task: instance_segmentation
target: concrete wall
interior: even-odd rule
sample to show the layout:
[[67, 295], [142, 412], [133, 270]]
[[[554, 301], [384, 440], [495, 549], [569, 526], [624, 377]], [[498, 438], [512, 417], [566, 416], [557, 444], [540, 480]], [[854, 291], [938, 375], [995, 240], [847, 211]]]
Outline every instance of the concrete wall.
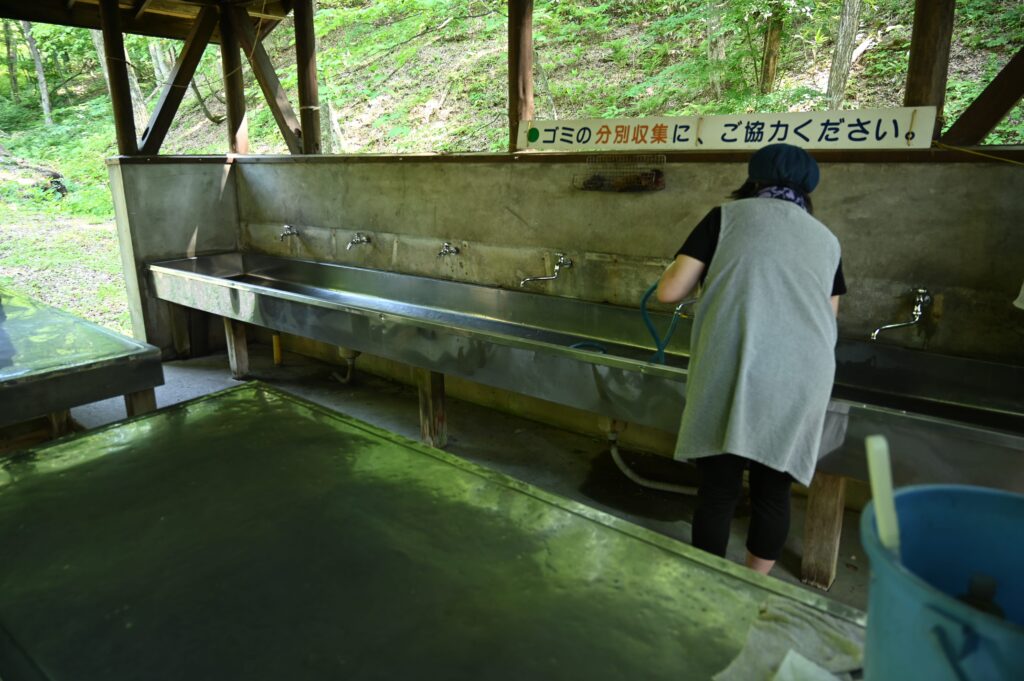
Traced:
[[[573, 188], [573, 180], [587, 171], [585, 162], [494, 162], [412, 159], [389, 163], [339, 158], [303, 162], [292, 159], [241, 160], [237, 165], [240, 244], [246, 249], [514, 288], [523, 276], [550, 273], [554, 252], [565, 251], [576, 263], [559, 281], [530, 285], [535, 291], [635, 306], [699, 219], [745, 179], [745, 163], [672, 163], [667, 166], [665, 191], [641, 194], [590, 193]], [[924, 325], [887, 333], [886, 342], [938, 352], [1024, 363], [1024, 313], [1011, 306], [1024, 278], [1024, 174], [1012, 166], [992, 163], [926, 163], [822, 164], [822, 183], [814, 195], [816, 213], [840, 238], [850, 293], [841, 305], [840, 334], [849, 337], [865, 337], [881, 323], [910, 319], [911, 287], [926, 286], [935, 295], [936, 303]], [[371, 235], [373, 244], [344, 250], [349, 237], [357, 230]], [[298, 226], [302, 237], [282, 242], [277, 238], [284, 222]], [[451, 241], [463, 251], [457, 257], [436, 257], [443, 241]]]
[[184, 320], [173, 317], [184, 313], [148, 295], [144, 265], [149, 262], [238, 249], [239, 223], [236, 196], [236, 171], [227, 163], [152, 164], [120, 163], [116, 158], [107, 163], [115, 208], [122, 262], [128, 291], [129, 308], [135, 337], [169, 351], [175, 344], [175, 322], [180, 327]]

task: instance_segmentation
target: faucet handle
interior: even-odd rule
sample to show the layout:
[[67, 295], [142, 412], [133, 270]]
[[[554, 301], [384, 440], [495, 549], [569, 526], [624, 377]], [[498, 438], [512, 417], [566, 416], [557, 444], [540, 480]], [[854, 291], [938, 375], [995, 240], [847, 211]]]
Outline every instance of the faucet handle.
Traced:
[[556, 267], [563, 268], [571, 268], [574, 262], [563, 253], [556, 253]]

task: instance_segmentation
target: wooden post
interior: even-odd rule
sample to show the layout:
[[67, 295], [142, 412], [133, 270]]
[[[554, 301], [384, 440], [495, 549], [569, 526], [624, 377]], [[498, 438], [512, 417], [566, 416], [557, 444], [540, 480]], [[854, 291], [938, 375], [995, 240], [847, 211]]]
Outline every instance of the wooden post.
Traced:
[[829, 590], [836, 576], [845, 502], [846, 478], [819, 472], [815, 474], [809, 489], [804, 531], [801, 577], [803, 582], [824, 590]]
[[916, 0], [904, 106], [924, 106], [933, 105], [937, 107], [936, 129], [933, 137], [937, 137], [941, 130], [954, 16], [955, 0]]
[[969, 145], [980, 144], [984, 139], [1024, 95], [1024, 49], [1020, 49], [1016, 54], [977, 98], [961, 115], [940, 139], [943, 143], [953, 145]]
[[220, 20], [222, 69], [225, 91], [229, 146], [231, 153], [245, 154], [249, 153], [249, 139], [247, 125], [246, 107], [240, 45], [232, 23], [225, 10], [221, 14]]
[[125, 394], [124, 399], [128, 418], [130, 418], [155, 411], [157, 407], [154, 388], [133, 393]]
[[419, 411], [421, 431], [421, 439], [427, 444], [433, 447], [442, 448], [447, 444], [447, 426], [445, 402], [444, 374], [435, 372], [428, 369], [415, 368], [419, 397]]
[[302, 137], [303, 154], [321, 154], [320, 114], [317, 72], [315, 34], [314, 29], [312, 0], [296, 0], [294, 7], [294, 23], [295, 27], [299, 101]]
[[100, 19], [102, 28], [105, 55], [110, 81], [110, 88], [119, 153], [123, 155], [138, 155], [138, 148], [127, 68], [128, 68], [121, 28], [121, 18], [117, 0], [99, 0]]
[[61, 437], [71, 432], [72, 428], [72, 422], [70, 410], [63, 410], [48, 414], [49, 433], [51, 438], [56, 438]]
[[141, 152], [145, 155], [157, 155], [192, 79], [205, 49], [209, 42], [217, 23], [217, 10], [212, 7], [203, 7], [197, 16], [192, 29], [173, 67], [169, 78], [142, 137]]
[[508, 49], [510, 152], [516, 151], [520, 125], [521, 121], [529, 121], [534, 119], [532, 18], [534, 0], [508, 0]]
[[291, 154], [303, 153], [300, 139], [301, 125], [278, 78], [268, 55], [245, 10], [240, 7], [225, 8], [242, 49], [248, 58], [254, 74], [263, 92], [266, 101]]
[[249, 376], [249, 360], [245, 324], [225, 317], [224, 321], [226, 344], [232, 377], [238, 380], [243, 380]]
[[173, 345], [176, 358], [182, 358], [190, 356], [191, 352], [191, 345], [189, 333], [189, 308], [173, 303], [168, 303]]

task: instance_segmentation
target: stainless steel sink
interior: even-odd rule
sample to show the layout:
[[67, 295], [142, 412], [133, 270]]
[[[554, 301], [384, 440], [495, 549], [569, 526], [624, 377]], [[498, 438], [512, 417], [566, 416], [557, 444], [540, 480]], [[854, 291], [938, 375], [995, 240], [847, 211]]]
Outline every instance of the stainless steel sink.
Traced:
[[[690, 325], [683, 319], [669, 347], [667, 366], [649, 362], [655, 348], [637, 309], [354, 267], [234, 252], [150, 264], [154, 294], [165, 300], [261, 326], [364, 351], [505, 389], [670, 431], [676, 429], [684, 400]], [[929, 458], [947, 442], [975, 450], [983, 478], [1003, 479], [989, 469], [995, 458], [1018, 465], [1024, 446], [1024, 369], [845, 340], [838, 345], [834, 406], [851, 419], [843, 472], [863, 478], [861, 432], [890, 432], [894, 451], [923, 448], [917, 443], [943, 434], [925, 447]], [[669, 312], [652, 312], [655, 325], [666, 330], [671, 318]], [[1024, 480], [1017, 474], [1010, 488], [1024, 488]], [[575, 346], [597, 343], [607, 352]]]
[[[183, 293], [172, 282], [184, 279], [214, 281], [243, 290], [259, 291], [264, 295], [300, 300], [361, 315], [375, 314], [427, 327], [458, 331], [516, 345], [525, 343], [552, 346], [549, 350], [584, 355], [597, 363], [620, 364], [624, 361], [645, 364], [656, 350], [637, 309], [590, 302], [348, 266], [243, 253], [230, 253], [151, 264], [150, 269], [161, 293]], [[669, 366], [677, 368], [686, 367], [690, 322], [681, 320], [667, 352]], [[669, 328], [670, 313], [651, 311], [652, 321], [662, 330]], [[607, 350], [607, 358], [593, 357], [601, 352], [590, 345], [583, 349], [572, 348], [580, 343], [597, 344]]]

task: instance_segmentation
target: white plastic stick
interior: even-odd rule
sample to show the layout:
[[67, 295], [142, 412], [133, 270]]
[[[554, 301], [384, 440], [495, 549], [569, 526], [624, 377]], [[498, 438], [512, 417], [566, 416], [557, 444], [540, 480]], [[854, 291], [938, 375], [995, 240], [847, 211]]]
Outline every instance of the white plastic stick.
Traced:
[[894, 502], [892, 478], [888, 442], [883, 435], [872, 435], [865, 438], [870, 481], [877, 527], [880, 543], [898, 556], [900, 540], [898, 520]]

